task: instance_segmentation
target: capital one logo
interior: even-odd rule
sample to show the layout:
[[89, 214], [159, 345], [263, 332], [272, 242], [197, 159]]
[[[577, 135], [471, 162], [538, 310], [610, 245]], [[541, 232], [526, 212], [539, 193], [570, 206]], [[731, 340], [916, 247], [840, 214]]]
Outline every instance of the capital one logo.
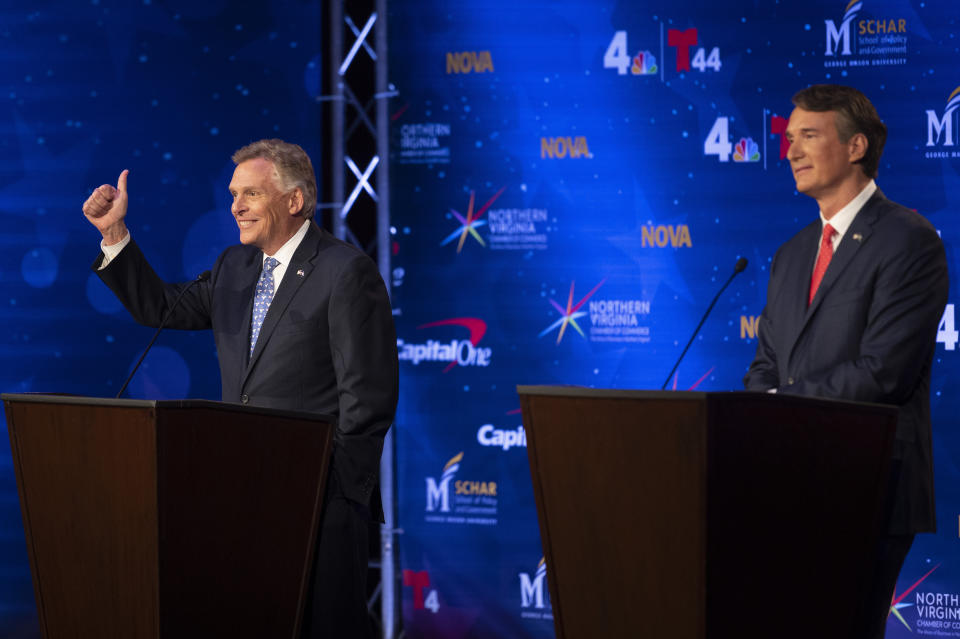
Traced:
[[543, 609], [549, 605], [549, 594], [545, 586], [546, 568], [545, 559], [542, 557], [532, 578], [528, 573], [520, 572], [519, 576], [521, 596], [521, 608], [530, 608]]
[[825, 56], [832, 56], [836, 55], [837, 46], [842, 44], [841, 55], [851, 55], [851, 49], [850, 44], [851, 36], [851, 31], [850, 26], [863, 4], [861, 0], [851, 0], [847, 6], [839, 29], [836, 25], [834, 21], [829, 19], [825, 20], [826, 38], [826, 45]]
[[447, 462], [444, 468], [439, 482], [432, 477], [426, 477], [426, 512], [433, 512], [438, 510], [445, 513], [450, 512], [450, 484], [457, 471], [459, 470], [459, 463], [463, 457], [462, 451]]
[[954, 146], [956, 139], [954, 135], [954, 114], [960, 104], [960, 85], [948, 97], [945, 110], [941, 117], [932, 109], [926, 111], [927, 119], [927, 129], [928, 137], [926, 146], [931, 147], [940, 144], [944, 146]]

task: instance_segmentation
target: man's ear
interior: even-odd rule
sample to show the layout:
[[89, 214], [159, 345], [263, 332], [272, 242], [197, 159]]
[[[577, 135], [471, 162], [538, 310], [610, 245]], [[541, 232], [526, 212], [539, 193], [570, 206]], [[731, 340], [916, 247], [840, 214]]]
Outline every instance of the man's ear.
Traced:
[[850, 163], [856, 163], [864, 158], [869, 146], [869, 142], [863, 133], [857, 133], [852, 136], [848, 142], [849, 156]]
[[290, 215], [296, 215], [301, 212], [304, 204], [304, 200], [302, 191], [299, 187], [296, 188], [290, 193], [288, 201], [288, 211]]

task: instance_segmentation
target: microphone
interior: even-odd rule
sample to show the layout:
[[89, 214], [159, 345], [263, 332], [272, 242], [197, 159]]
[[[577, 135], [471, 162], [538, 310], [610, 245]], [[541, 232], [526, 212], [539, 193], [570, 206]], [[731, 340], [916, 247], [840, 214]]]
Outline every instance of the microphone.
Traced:
[[146, 348], [116, 396], [116, 398], [120, 398], [124, 392], [140, 366], [162, 330], [171, 316], [173, 311], [179, 303], [186, 292], [195, 284], [208, 280], [211, 275], [211, 271], [207, 270], [198, 275], [197, 277], [183, 288], [167, 312]]
[[677, 369], [682, 360], [705, 321], [722, 294], [736, 276], [747, 268], [748, 262], [746, 258], [740, 257], [737, 261], [733, 272], [713, 299], [696, 328], [686, 346], [664, 382], [661, 390], [665, 390], [670, 379]]

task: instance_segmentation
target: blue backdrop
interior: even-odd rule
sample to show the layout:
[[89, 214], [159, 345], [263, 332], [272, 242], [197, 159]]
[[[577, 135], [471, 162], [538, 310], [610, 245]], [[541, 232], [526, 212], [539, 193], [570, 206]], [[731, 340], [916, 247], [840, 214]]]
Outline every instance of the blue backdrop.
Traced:
[[[238, 240], [227, 188], [232, 171], [231, 152], [252, 140], [277, 136], [300, 143], [319, 161], [319, 106], [320, 3], [289, 0], [267, 2], [91, 0], [83, 3], [12, 1], [0, 8], [0, 214], [3, 224], [0, 233], [0, 323], [0, 391], [53, 391], [99, 396], [114, 396], [153, 331], [134, 324], [89, 268], [98, 250], [99, 235], [85, 220], [79, 208], [95, 186], [115, 182], [122, 168], [131, 169], [129, 225], [158, 272], [170, 280], [186, 280], [209, 268], [222, 249]], [[38, 627], [5, 420], [0, 438], [0, 636], [38, 637]], [[127, 392], [139, 398], [220, 397], [219, 376], [210, 334], [166, 332]]]
[[[956, 7], [947, 0], [918, 1], [634, 2], [556, 0], [535, 2], [421, 0], [390, 6], [390, 77], [401, 95], [391, 101], [392, 207], [396, 236], [392, 278], [403, 379], [397, 434], [404, 622], [411, 637], [549, 637], [552, 623], [515, 384], [566, 383], [629, 388], [658, 388], [710, 298], [742, 254], [751, 264], [721, 300], [671, 385], [679, 389], [736, 390], [755, 347], [755, 320], [764, 302], [768, 263], [776, 247], [817, 215], [814, 202], [794, 192], [779, 137], [795, 90], [822, 81], [854, 84], [873, 99], [891, 131], [878, 182], [888, 196], [925, 214], [942, 232], [952, 267], [957, 263], [958, 156]], [[191, 279], [237, 236], [228, 212], [229, 153], [255, 138], [278, 136], [298, 142], [319, 159], [320, 2], [170, 1], [46, 3], [13, 1], [0, 8], [0, 143], [5, 151], [0, 162], [0, 283], [0, 390], [113, 395], [152, 331], [134, 325], [89, 269], [99, 237], [81, 216], [80, 205], [94, 187], [131, 168], [130, 227], [161, 275], [170, 279]], [[919, 537], [902, 573], [888, 636], [960, 636], [957, 461], [957, 336], [951, 304], [938, 337], [932, 394], [940, 532]], [[7, 437], [0, 440], [0, 636], [36, 636], [35, 610]], [[164, 334], [129, 393], [146, 398], [219, 397], [218, 375], [209, 334]], [[817, 614], [815, 594], [797, 614]]]
[[[770, 261], [776, 248], [818, 215], [815, 202], [795, 191], [781, 138], [796, 90], [820, 81], [856, 85], [872, 99], [891, 131], [877, 182], [889, 197], [926, 215], [942, 233], [953, 270], [957, 271], [958, 135], [957, 11], [955, 2], [890, 0], [743, 2], [661, 1], [448, 2], [392, 3], [390, 14], [391, 77], [400, 92], [392, 111], [392, 218], [396, 232], [393, 284], [403, 379], [397, 433], [404, 622], [411, 637], [549, 637], [553, 627], [515, 384], [572, 384], [620, 388], [659, 388], [708, 303], [742, 254], [751, 262], [717, 306], [669, 387], [737, 391], [756, 347], [756, 319], [764, 306]], [[887, 636], [960, 636], [960, 564], [957, 485], [958, 341], [951, 304], [941, 324], [932, 379], [939, 533], [919, 537], [903, 569]], [[797, 614], [816, 614], [815, 592], [809, 605], [798, 605]]]

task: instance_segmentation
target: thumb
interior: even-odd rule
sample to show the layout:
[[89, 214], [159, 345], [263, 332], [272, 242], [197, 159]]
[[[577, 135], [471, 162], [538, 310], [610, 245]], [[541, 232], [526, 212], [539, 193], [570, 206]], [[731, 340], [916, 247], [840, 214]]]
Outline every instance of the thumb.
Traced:
[[117, 190], [120, 197], [127, 197], [127, 178], [129, 171], [125, 169], [121, 173], [118, 179], [117, 186]]

